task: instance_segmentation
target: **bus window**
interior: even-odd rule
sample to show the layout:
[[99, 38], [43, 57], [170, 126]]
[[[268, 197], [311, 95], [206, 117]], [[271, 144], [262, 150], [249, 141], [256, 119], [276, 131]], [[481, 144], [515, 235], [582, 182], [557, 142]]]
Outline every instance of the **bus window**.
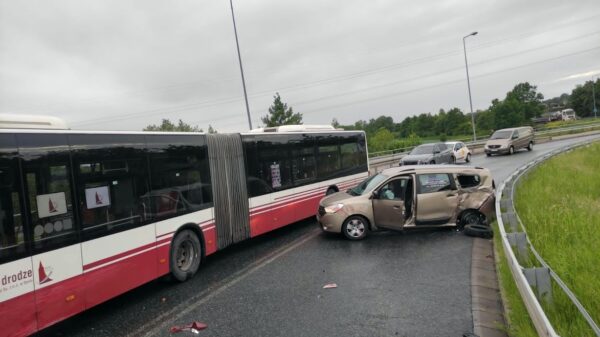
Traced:
[[20, 181], [18, 171], [17, 152], [15, 138], [11, 135], [0, 134], [0, 240], [0, 262], [6, 262], [15, 260], [23, 256], [25, 252], [25, 239], [23, 225], [24, 222], [21, 204], [20, 189]]
[[317, 160], [318, 176], [319, 180], [324, 180], [336, 177], [341, 169], [340, 160], [339, 137], [337, 136], [330, 135], [328, 136], [319, 136], [317, 142], [318, 146], [317, 151]]
[[144, 204], [143, 196], [148, 194], [148, 168], [145, 153], [145, 141], [144, 136], [136, 135], [105, 135], [95, 134], [81, 135], [77, 134], [69, 136], [75, 168], [80, 214], [84, 240], [114, 233], [136, 227], [145, 223], [146, 215], [150, 213], [149, 206]]
[[77, 241], [77, 237], [74, 223], [70, 176], [71, 178], [71, 170], [66, 136], [57, 134], [19, 134], [18, 138], [20, 154], [24, 160], [24, 174], [26, 188], [28, 196], [30, 225], [33, 233], [33, 247], [36, 254], [47, 250], [66, 246]]
[[268, 136], [261, 139], [259, 139], [257, 144], [258, 150], [258, 160], [261, 166], [262, 180], [267, 182], [270, 187], [275, 191], [283, 190], [292, 187], [291, 170], [291, 161], [289, 157], [289, 147], [287, 144], [287, 137]]
[[367, 170], [365, 163], [366, 161], [366, 153], [364, 135], [360, 134], [358, 135], [353, 135], [344, 137], [340, 146], [342, 166], [342, 169], [347, 173], [358, 173]]
[[146, 217], [151, 220], [170, 217], [195, 211], [212, 206], [212, 192], [206, 145], [199, 136], [170, 136], [158, 135], [146, 137], [150, 154], [151, 188], [150, 192], [142, 196], [146, 210]]
[[315, 142], [314, 137], [304, 134], [302, 139], [295, 140], [291, 142], [292, 147], [293, 167], [293, 178], [295, 186], [302, 186], [314, 182], [316, 179], [316, 169], [315, 146]]

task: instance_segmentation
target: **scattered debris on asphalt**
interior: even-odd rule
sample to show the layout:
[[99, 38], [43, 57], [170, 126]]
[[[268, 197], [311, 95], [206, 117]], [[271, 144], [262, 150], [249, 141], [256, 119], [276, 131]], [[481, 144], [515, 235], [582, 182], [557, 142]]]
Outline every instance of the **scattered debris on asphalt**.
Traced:
[[329, 283], [331, 284], [327, 284], [323, 286], [323, 289], [327, 289], [336, 288], [338, 287], [336, 283]]
[[185, 331], [189, 331], [195, 334], [199, 334], [200, 331], [206, 329], [207, 325], [203, 323], [195, 321], [189, 324], [182, 326], [174, 326], [170, 328], [170, 333], [177, 333]]

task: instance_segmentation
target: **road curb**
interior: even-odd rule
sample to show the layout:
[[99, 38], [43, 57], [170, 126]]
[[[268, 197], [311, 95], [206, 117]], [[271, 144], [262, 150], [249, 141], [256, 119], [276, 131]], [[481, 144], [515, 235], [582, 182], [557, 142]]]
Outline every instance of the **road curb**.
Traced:
[[496, 272], [492, 240], [479, 238], [475, 238], [473, 244], [471, 266], [471, 293], [474, 334], [480, 337], [509, 337], [506, 333], [506, 325], [504, 317], [504, 311], [499, 289]]

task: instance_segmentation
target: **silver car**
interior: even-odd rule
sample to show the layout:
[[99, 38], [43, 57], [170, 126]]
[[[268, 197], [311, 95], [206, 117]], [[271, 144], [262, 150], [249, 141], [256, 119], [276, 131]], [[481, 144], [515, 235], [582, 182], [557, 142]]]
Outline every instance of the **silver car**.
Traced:
[[406, 165], [415, 165], [438, 164], [446, 163], [449, 164], [454, 164], [456, 160], [451, 149], [448, 148], [446, 143], [437, 143], [423, 144], [416, 147], [406, 156], [401, 159], [400, 164], [401, 166]]

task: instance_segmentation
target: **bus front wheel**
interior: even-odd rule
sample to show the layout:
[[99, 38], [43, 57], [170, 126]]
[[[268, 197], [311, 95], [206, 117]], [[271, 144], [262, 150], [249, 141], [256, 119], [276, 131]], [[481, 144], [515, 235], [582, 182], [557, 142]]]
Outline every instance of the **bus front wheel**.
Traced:
[[176, 280], [182, 282], [192, 278], [199, 268], [201, 257], [201, 245], [198, 237], [192, 230], [186, 229], [178, 233], [173, 241], [170, 257], [170, 265], [171, 273]]

